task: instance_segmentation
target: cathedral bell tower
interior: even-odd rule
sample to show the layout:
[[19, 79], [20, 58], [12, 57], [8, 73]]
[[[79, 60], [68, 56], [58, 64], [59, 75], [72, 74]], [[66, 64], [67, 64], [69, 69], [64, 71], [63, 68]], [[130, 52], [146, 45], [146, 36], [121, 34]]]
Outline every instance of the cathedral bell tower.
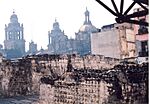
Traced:
[[92, 25], [91, 20], [90, 22], [90, 17], [89, 12], [86, 7], [86, 10], [84, 14], [85, 14], [85, 18], [84, 25]]
[[78, 32], [79, 33], [75, 33], [76, 42], [77, 52], [78, 53], [81, 55], [91, 54], [91, 33], [99, 32], [98, 31], [98, 30], [94, 25], [93, 26], [91, 21], [90, 18], [90, 13], [86, 7], [86, 11], [84, 13], [85, 19], [83, 24], [80, 28]]
[[24, 28], [23, 29], [23, 24], [20, 25], [19, 21], [18, 23], [18, 18], [14, 11], [13, 12], [13, 13], [10, 18], [10, 22], [7, 27], [6, 23], [5, 26], [5, 34], [4, 47], [6, 51], [7, 57], [8, 58], [15, 58], [22, 57], [25, 53], [25, 43], [23, 30]]

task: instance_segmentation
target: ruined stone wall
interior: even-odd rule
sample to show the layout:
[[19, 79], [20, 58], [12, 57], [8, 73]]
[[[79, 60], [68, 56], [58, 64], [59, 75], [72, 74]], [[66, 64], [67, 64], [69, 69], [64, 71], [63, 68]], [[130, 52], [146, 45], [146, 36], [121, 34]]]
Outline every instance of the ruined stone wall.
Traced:
[[84, 68], [87, 69], [94, 69], [98, 70], [97, 69], [101, 70], [110, 68], [114, 67], [114, 65], [118, 64], [119, 60], [115, 59], [116, 58], [105, 57], [102, 55], [89, 55], [82, 57], [76, 56], [72, 56], [71, 59], [71, 63], [73, 67], [73, 68], [80, 69]]
[[[97, 104], [101, 104], [102, 102], [106, 102], [106, 104], [113, 104], [112, 102], [116, 98], [112, 98], [112, 97], [109, 91], [109, 87], [114, 87], [111, 93], [115, 93], [116, 97], [124, 97], [124, 99], [131, 101], [136, 99], [140, 99], [136, 93], [137, 90], [139, 95], [141, 93], [143, 99], [145, 99], [147, 95], [148, 85], [147, 79], [148, 65], [138, 66], [133, 65], [129, 66], [126, 65], [121, 67], [120, 66], [116, 67], [119, 62], [119, 60], [112, 58], [106, 57], [99, 55], [89, 55], [82, 57], [75, 55], [36, 55], [34, 56], [30, 56], [20, 59], [13, 61], [7, 60], [3, 60], [0, 64], [0, 97], [6, 97], [15, 96], [36, 94], [40, 96], [39, 104], [57, 104], [61, 104], [65, 103], [66, 104], [70, 104], [78, 102], [85, 104], [91, 103]], [[143, 82], [137, 83], [137, 78], [140, 82], [141, 80], [139, 76], [141, 76]], [[135, 76], [129, 76], [133, 74]]]
[[61, 72], [65, 72], [67, 70], [68, 60], [70, 60], [71, 64], [74, 69], [98, 69], [102, 70], [108, 68], [106, 69], [114, 67], [115, 65], [119, 63], [119, 60], [114, 58], [106, 57], [105, 57], [101, 55], [89, 55], [81, 57], [77, 55], [62, 55], [54, 56], [56, 55], [52, 56], [49, 56], [45, 57], [41, 56], [37, 58], [38, 57], [32, 57], [32, 64], [36, 71], [37, 69], [38, 71], [39, 67], [41, 67], [40, 70], [41, 70], [45, 69], [44, 70], [48, 68], [53, 70], [59, 74], [64, 74]]
[[93, 79], [93, 80], [86, 81], [82, 82], [79, 89], [78, 88], [79, 92], [78, 90], [79, 94], [79, 98], [78, 96], [79, 100], [79, 103], [87, 104], [91, 103], [89, 104], [101, 104], [105, 103], [105, 102], [108, 98], [109, 94], [108, 90], [108, 86], [107, 88], [108, 84], [106, 82], [102, 81], [97, 81]]
[[56, 79], [61, 76], [65, 76], [64, 74], [68, 69], [68, 62], [70, 63], [71, 67], [71, 69], [97, 69], [102, 70], [106, 68], [110, 68], [114, 66], [114, 65], [118, 63], [118, 60], [116, 59], [106, 57], [102, 56], [89, 55], [82, 57], [81, 57], [77, 55], [34, 55], [36, 56], [31, 56], [25, 57], [21, 59], [11, 61], [9, 60], [2, 60], [0, 64], [0, 96], [15, 96], [33, 94], [40, 94], [40, 86], [41, 82], [40, 79], [44, 76], [50, 76]]
[[[80, 57], [76, 55], [64, 55], [62, 56], [51, 56], [46, 58], [41, 56], [37, 58], [38, 57], [32, 57], [32, 69], [35, 70], [34, 74], [37, 74], [37, 72], [41, 79], [44, 75], [45, 78], [55, 79], [54, 80], [58, 78], [56, 77], [61, 77], [60, 79], [56, 80], [53, 84], [49, 82], [46, 82], [50, 84], [37, 83], [37, 84], [35, 88], [41, 89], [39, 90], [40, 98], [40, 104], [65, 104], [70, 104], [77, 103], [77, 102], [86, 104], [90, 103], [99, 104], [105, 101], [109, 95], [107, 90], [107, 83], [103, 82], [97, 81], [94, 79], [91, 81], [82, 80], [84, 81], [78, 84], [77, 83], [70, 75], [67, 74], [71, 71], [71, 72], [76, 69], [87, 70], [102, 70], [109, 69], [114, 67], [114, 65], [118, 64], [119, 60], [99, 55], [89, 55], [82, 57]], [[71, 70], [69, 70], [69, 65], [71, 65]]]
[[30, 57], [32, 66], [33, 73], [32, 71], [33, 76], [32, 77], [32, 81], [33, 83], [32, 90], [37, 92], [38, 94], [40, 83], [40, 78], [43, 76], [51, 76], [55, 77], [60, 76], [64, 76], [64, 73], [67, 71], [68, 67], [68, 63], [70, 59], [70, 64], [72, 67], [72, 69], [96, 69], [100, 70], [109, 69], [113, 67], [114, 65], [118, 64], [119, 60], [113, 58], [105, 57], [101, 55], [89, 55], [82, 57], [81, 57], [77, 55], [48, 55], [42, 56], [43, 55], [39, 56], [34, 56]]
[[31, 69], [30, 71], [31, 65], [29, 61], [21, 59], [23, 60], [13, 62], [9, 60], [6, 60], [1, 63], [0, 64], [0, 91], [1, 89], [0, 93], [0, 97], [8, 97], [13, 96], [26, 95], [31, 94], [32, 90], [31, 92], [32, 82], [32, 78]]
[[[144, 93], [147, 89], [145, 84], [145, 80], [144, 82], [137, 83], [131, 82], [127, 78], [130, 76], [123, 74], [125, 73], [129, 73], [127, 72], [132, 70], [133, 72], [137, 70], [137, 73], [139, 68], [140, 70], [138, 71], [144, 71], [148, 68], [142, 69], [141, 70], [139, 66], [138, 65], [136, 69], [135, 66], [134, 64], [131, 68], [126, 66], [127, 65], [118, 68], [114, 67], [118, 62], [118, 60], [106, 57], [100, 56], [96, 56], [92, 55], [81, 57], [74, 55], [69, 56], [65, 55], [66, 56], [58, 56], [52, 59], [48, 58], [46, 59], [40, 58], [38, 62], [45, 67], [45, 68], [44, 72], [42, 69], [41, 77], [42, 79], [42, 76], [47, 76], [45, 77], [52, 81], [51, 82], [47, 81], [46, 84], [41, 83], [39, 86], [40, 92], [39, 91], [41, 104], [61, 104], [65, 103], [66, 104], [70, 104], [79, 102], [85, 104], [92, 103], [97, 104], [101, 104], [102, 102], [108, 104], [124, 103], [124, 104], [128, 102], [142, 102], [139, 95], [135, 92], [137, 91], [142, 95], [141, 99], [145, 99], [146, 94]], [[106, 79], [101, 78], [103, 77], [98, 76], [101, 80], [97, 79], [91, 75], [93, 71], [95, 76], [97, 76], [97, 75], [94, 71], [94, 70], [99, 72], [101, 73], [99, 70], [103, 71], [104, 76]], [[75, 73], [75, 70], [79, 70], [84, 73], [80, 73], [77, 75], [81, 75], [82, 78], [80, 80], [73, 78]], [[37, 63], [34, 63], [36, 67], [39, 67]], [[107, 76], [107, 75], [111, 73], [111, 76]], [[49, 70], [53, 70], [53, 74], [51, 71]], [[108, 90], [112, 90], [112, 93], [111, 91], [109, 92]], [[138, 91], [142, 91], [142, 93], [141, 93]], [[43, 64], [43, 63], [47, 63], [48, 64]], [[119, 70], [120, 71], [115, 71], [115, 70]], [[121, 70], [125, 71], [124, 73]], [[116, 75], [117, 77], [113, 76]], [[141, 88], [139, 86], [140, 84]], [[85, 78], [88, 77], [90, 78]], [[108, 88], [110, 87], [111, 89]]]
[[6, 95], [7, 96], [9, 92], [9, 83], [10, 79], [12, 76], [11, 71], [12, 73], [13, 68], [10, 64], [9, 62], [4, 62], [6, 63], [0, 63], [0, 96]]
[[84, 104], [104, 104], [107, 100], [109, 95], [107, 86], [108, 86], [106, 82], [100, 81], [101, 82], [95, 81], [83, 81], [83, 82], [79, 84], [75, 84], [74, 82], [67, 83], [69, 82], [60, 81], [60, 83], [58, 83], [55, 85], [54, 86], [49, 84], [50, 85], [45, 84], [41, 84], [40, 87], [40, 104], [77, 104], [75, 103]]

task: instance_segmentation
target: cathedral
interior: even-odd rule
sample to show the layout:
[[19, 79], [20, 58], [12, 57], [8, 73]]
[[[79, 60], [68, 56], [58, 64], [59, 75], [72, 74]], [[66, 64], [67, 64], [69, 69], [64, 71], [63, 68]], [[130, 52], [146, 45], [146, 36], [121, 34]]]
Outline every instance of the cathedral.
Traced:
[[92, 24], [90, 20], [90, 14], [88, 10], [87, 11], [87, 7], [86, 10], [84, 14], [85, 15], [85, 19], [83, 25], [82, 25], [77, 33], [75, 33], [75, 39], [68, 39], [68, 37], [64, 34], [64, 30], [63, 32], [59, 27], [59, 24], [56, 19], [53, 25], [53, 29], [52, 30], [48, 32], [49, 41], [48, 48], [49, 53], [54, 54], [67, 54], [71, 53], [69, 54], [76, 53], [81, 55], [90, 54], [91, 52], [91, 41], [90, 37], [91, 33], [99, 32], [98, 31], [98, 29], [94, 26]]
[[67, 52], [67, 47], [68, 37], [63, 33], [65, 32], [61, 30], [59, 26], [59, 24], [55, 18], [55, 22], [53, 24], [53, 28], [50, 33], [50, 30], [48, 33], [49, 40], [48, 49], [49, 50], [51, 54], [62, 54]]
[[5, 35], [4, 46], [7, 59], [8, 58], [15, 58], [22, 57], [25, 53], [25, 44], [24, 35], [23, 24], [21, 24], [18, 22], [18, 18], [14, 11], [13, 12], [13, 13], [10, 18], [10, 23], [7, 25], [5, 25]]
[[2, 50], [2, 46], [0, 46], [0, 52], [5, 54], [6, 58], [10, 59], [15, 58], [19, 58], [26, 55], [33, 54], [41, 53], [50, 54], [77, 54], [82, 55], [91, 54], [91, 34], [99, 31], [98, 30], [95, 26], [93, 26], [91, 21], [90, 18], [90, 14], [86, 7], [86, 10], [84, 14], [85, 15], [85, 19], [82, 25], [77, 33], [75, 33], [75, 39], [71, 38], [70, 40], [67, 35], [65, 35], [64, 31], [60, 29], [60, 27], [59, 22], [55, 19], [53, 26], [51, 31], [48, 31], [48, 49], [46, 50], [38, 51], [37, 48], [37, 44], [35, 44], [32, 40], [29, 44], [29, 51], [25, 52], [25, 45], [24, 32], [24, 28], [22, 23], [21, 25], [18, 21], [18, 18], [14, 11], [10, 18], [10, 23], [7, 25], [5, 25], [5, 35], [4, 46], [4, 50]]
[[90, 42], [91, 38], [91, 33], [95, 33], [99, 31], [98, 30], [95, 26], [93, 26], [90, 20], [90, 14], [88, 10], [87, 11], [87, 7], [86, 10], [84, 14], [85, 16], [84, 24], [81, 26], [78, 33], [75, 33], [75, 37], [77, 50], [77, 53], [81, 55], [90, 54], [91, 54], [91, 40]]

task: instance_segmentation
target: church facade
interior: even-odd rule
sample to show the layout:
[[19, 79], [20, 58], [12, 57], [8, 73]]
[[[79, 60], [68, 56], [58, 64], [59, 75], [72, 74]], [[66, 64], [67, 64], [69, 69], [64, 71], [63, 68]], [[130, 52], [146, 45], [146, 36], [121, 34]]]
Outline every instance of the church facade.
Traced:
[[4, 44], [4, 48], [6, 52], [6, 57], [9, 58], [15, 58], [22, 57], [25, 53], [25, 47], [24, 32], [24, 28], [22, 23], [21, 25], [18, 21], [18, 18], [16, 14], [15, 13], [14, 11], [10, 18], [10, 22], [7, 26], [5, 23], [5, 37]]
[[90, 37], [91, 33], [99, 32], [98, 31], [98, 29], [94, 26], [92, 24], [90, 20], [90, 14], [88, 10], [86, 8], [85, 14], [84, 12], [85, 18], [83, 25], [82, 25], [77, 33], [75, 33], [75, 39], [68, 39], [68, 37], [64, 34], [64, 30], [63, 32], [59, 27], [59, 23], [55, 20], [55, 23], [53, 24], [53, 28], [52, 30], [48, 32], [49, 41], [48, 48], [49, 53], [54, 54], [61, 54], [68, 53], [66, 54], [71, 53], [69, 54], [76, 53], [81, 55], [90, 54], [91, 52], [91, 41]]
[[59, 26], [59, 24], [55, 18], [55, 22], [53, 24], [53, 29], [52, 30], [48, 32], [48, 38], [49, 40], [48, 49], [51, 54], [62, 54], [67, 52], [67, 48], [68, 38], [64, 33], [65, 32], [61, 30]]

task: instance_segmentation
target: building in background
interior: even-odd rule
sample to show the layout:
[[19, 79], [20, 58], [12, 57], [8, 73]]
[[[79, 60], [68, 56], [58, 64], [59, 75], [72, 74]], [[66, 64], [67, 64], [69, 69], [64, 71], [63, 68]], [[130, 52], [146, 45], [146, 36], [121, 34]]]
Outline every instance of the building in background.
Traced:
[[3, 46], [4, 45], [0, 44], [0, 54], [4, 57], [6, 57], [5, 50], [4, 52]]
[[84, 12], [85, 16], [85, 20], [84, 23], [80, 28], [78, 32], [79, 33], [75, 33], [75, 39], [68, 39], [68, 38], [65, 34], [64, 36], [64, 31], [61, 30], [59, 26], [59, 24], [55, 19], [55, 23], [53, 25], [53, 29], [48, 33], [49, 39], [48, 49], [49, 53], [54, 54], [66, 54], [77, 53], [81, 55], [90, 54], [91, 52], [91, 39], [90, 34], [93, 33], [98, 32], [98, 29], [94, 26], [92, 24], [90, 20], [90, 15], [88, 14], [90, 14], [88, 10], [86, 8], [85, 14]]
[[30, 42], [29, 43], [29, 49], [27, 53], [25, 53], [31, 55], [36, 54], [37, 50], [37, 44], [32, 41]]
[[[16, 15], [14, 11], [10, 18], [10, 22], [7, 27], [7, 25], [5, 25], [5, 31], [4, 50], [1, 44], [0, 48], [0, 52], [7, 58], [17, 58], [30, 54], [71, 54], [76, 53], [83, 56], [83, 55], [90, 54], [96, 54], [103, 55], [107, 57], [117, 58], [122, 59], [126, 58], [137, 57], [141, 59], [139, 60], [147, 60], [148, 58], [148, 28], [144, 26], [137, 25], [125, 23], [121, 24], [112, 24], [103, 26], [101, 29], [97, 29], [92, 23], [90, 19], [90, 12], [89, 12], [86, 7], [86, 10], [84, 14], [85, 15], [85, 19], [83, 24], [79, 29], [79, 30], [75, 35], [75, 39], [71, 38], [70, 40], [67, 35], [65, 35], [64, 31], [60, 29], [59, 21], [58, 23], [56, 19], [54, 21], [52, 30], [48, 32], [48, 49], [44, 50], [42, 47], [38, 52], [37, 48], [37, 44], [35, 44], [32, 40], [29, 44], [29, 51], [25, 53], [25, 43], [23, 29], [23, 24], [19, 24], [17, 15]], [[140, 21], [148, 21], [148, 16], [144, 16], [142, 17], [134, 18]], [[133, 11], [138, 11], [143, 10], [140, 8], [138, 8]]]
[[[18, 23], [18, 18], [14, 11], [10, 18], [10, 22], [7, 27], [7, 25], [5, 25], [5, 33], [4, 48], [3, 50], [6, 55], [6, 58], [10, 58], [9, 59], [13, 58], [17, 58], [21, 57], [25, 55], [34, 54], [71, 54], [76, 53], [80, 55], [84, 55], [92, 53], [91, 52], [91, 39], [90, 34], [93, 33], [98, 32], [98, 29], [94, 26], [92, 24], [90, 20], [90, 14], [88, 10], [86, 8], [85, 15], [85, 19], [84, 23], [80, 28], [78, 32], [79, 33], [75, 33], [75, 39], [71, 38], [69, 39], [67, 35], [65, 35], [64, 31], [60, 29], [59, 21], [58, 23], [56, 19], [55, 18], [55, 22], [53, 24], [53, 28], [52, 30], [48, 32], [48, 49], [44, 50], [44, 49], [38, 51], [37, 48], [37, 44], [36, 44], [32, 41], [33, 42], [29, 43], [29, 49], [26, 53], [25, 50], [25, 44], [23, 28], [23, 24], [20, 25], [19, 21]], [[2, 54], [2, 51], [1, 52]]]
[[77, 51], [76, 40], [72, 38], [70, 38], [69, 40], [68, 38], [67, 46], [68, 48], [67, 53], [70, 54], [77, 54]]
[[10, 18], [10, 22], [7, 27], [7, 25], [5, 25], [5, 33], [4, 48], [6, 53], [6, 57], [9, 58], [15, 58], [22, 57], [25, 53], [25, 44], [23, 28], [23, 24], [20, 25], [19, 21], [18, 23], [18, 18], [14, 11], [13, 12], [13, 13]]
[[51, 33], [49, 30], [48, 35], [49, 40], [48, 49], [50, 52], [50, 53], [55, 54], [60, 54], [67, 53], [67, 45], [68, 37], [63, 33], [65, 32], [61, 30], [59, 26], [59, 24], [55, 18], [55, 22], [53, 24], [53, 30], [52, 28]]
[[75, 33], [75, 37], [77, 50], [77, 53], [81, 55], [90, 54], [91, 52], [91, 39], [90, 34], [93, 33], [98, 32], [98, 29], [94, 26], [92, 24], [90, 20], [90, 14], [88, 10], [87, 11], [87, 7], [86, 10], [84, 14], [85, 15], [85, 19], [84, 23], [80, 28], [78, 32], [79, 33]]
[[[136, 54], [138, 58], [138, 60], [139, 62], [148, 61], [148, 51], [149, 53], [148, 44], [148, 27], [141, 25], [134, 25], [134, 33], [136, 36], [136, 51], [137, 53]], [[148, 22], [148, 20], [149, 16], [147, 14], [146, 16], [138, 17], [135, 18], [135, 20]], [[142, 8], [138, 8], [134, 9], [134, 12], [137, 12], [143, 10]]]
[[96, 54], [103, 55], [106, 57], [109, 57], [121, 59], [133, 57], [135, 57], [135, 37], [132, 25], [130, 24], [125, 23], [123, 24], [113, 24], [107, 25], [102, 27], [100, 32], [96, 33], [92, 33], [91, 36], [91, 46], [92, 54]]

